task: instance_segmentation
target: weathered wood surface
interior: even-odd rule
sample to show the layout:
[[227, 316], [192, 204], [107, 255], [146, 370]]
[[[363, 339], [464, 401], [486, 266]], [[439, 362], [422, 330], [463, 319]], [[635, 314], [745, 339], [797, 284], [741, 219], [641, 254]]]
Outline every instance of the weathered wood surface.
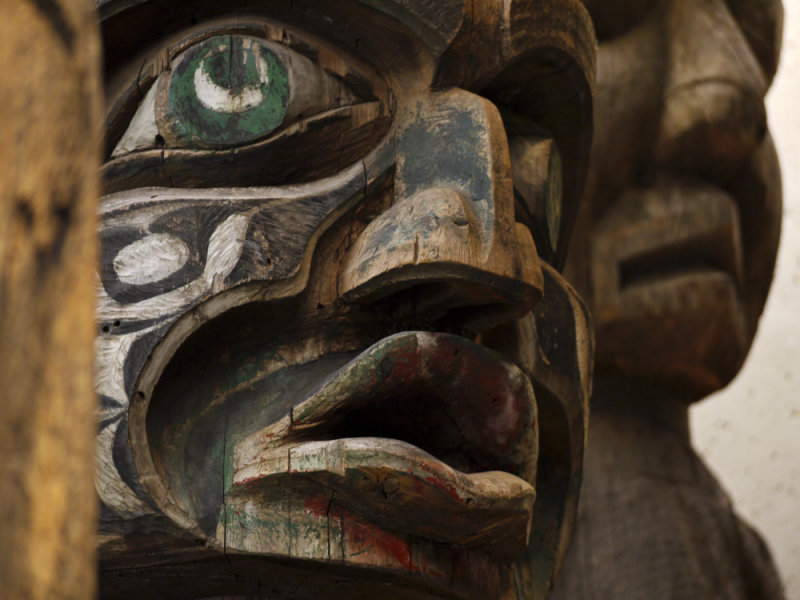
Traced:
[[0, 390], [0, 587], [4, 598], [52, 599], [93, 599], [96, 573], [93, 531], [96, 523], [96, 499], [92, 482], [95, 396], [92, 389], [93, 294], [96, 256], [95, 211], [99, 190], [97, 172], [100, 147], [96, 138], [100, 117], [100, 52], [96, 18], [87, 2], [71, 0], [45, 2], [10, 0], [0, 4], [0, 104], [3, 110], [0, 131]]
[[[602, 399], [595, 395], [576, 532], [553, 595], [555, 599], [620, 598], [680, 598], [783, 599], [782, 587], [766, 545], [750, 526], [737, 517], [724, 490], [691, 447], [685, 411], [676, 409], [674, 398], [661, 398], [645, 389], [633, 390], [622, 385], [607, 388], [597, 383]], [[648, 411], [630, 406], [647, 400]]]
[[[264, 2], [101, 2], [107, 71], [104, 196], [101, 200], [101, 265], [98, 286], [97, 388], [101, 398], [97, 485], [101, 501], [101, 595], [137, 599], [144, 591], [169, 597], [253, 594], [278, 598], [542, 598], [552, 584], [573, 523], [586, 425], [592, 341], [585, 308], [552, 266], [564, 257], [587, 162], [590, 136], [593, 47], [589, 17], [576, 0], [541, 2], [324, 1]], [[187, 591], [181, 579], [198, 576], [204, 581]]]
[[[765, 18], [748, 24], [746, 34], [726, 3], [718, 0], [695, 2], [664, 0], [654, 2], [640, 20], [600, 45], [595, 140], [587, 186], [587, 203], [578, 222], [569, 277], [592, 306], [598, 330], [599, 366], [640, 377], [657, 378], [681, 389], [689, 400], [700, 398], [728, 382], [739, 369], [750, 343], [769, 287], [779, 235], [780, 177], [766, 126], [763, 98], [777, 58], [776, 34], [781, 24], [780, 6], [771, 1], [758, 2]], [[633, 351], [639, 331], [648, 331], [648, 352]], [[612, 4], [596, 9], [596, 18], [611, 18], [617, 11]], [[770, 60], [760, 52], [764, 44], [774, 50]], [[719, 324], [708, 328], [699, 326], [705, 321]], [[761, 22], [758, 34], [751, 29]]]
[[576, 535], [553, 597], [558, 600], [600, 598], [782, 598], [780, 584], [766, 548], [756, 534], [736, 517], [727, 497], [690, 446], [687, 422], [687, 405], [726, 385], [739, 369], [751, 343], [771, 279], [780, 228], [781, 185], [777, 160], [766, 126], [763, 98], [777, 65], [782, 15], [778, 1], [656, 0], [649, 2], [587, 2], [600, 38], [595, 115], [596, 130], [585, 204], [580, 215], [567, 274], [590, 305], [597, 329], [597, 371], [584, 483]]

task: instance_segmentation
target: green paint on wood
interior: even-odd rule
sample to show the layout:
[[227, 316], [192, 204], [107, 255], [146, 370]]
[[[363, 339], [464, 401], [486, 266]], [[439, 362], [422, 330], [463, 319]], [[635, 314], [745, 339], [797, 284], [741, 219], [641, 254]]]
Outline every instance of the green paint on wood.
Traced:
[[547, 194], [546, 217], [550, 244], [550, 248], [554, 253], [557, 248], [561, 222], [562, 190], [562, 164], [560, 154], [555, 143], [552, 143], [549, 165], [549, 177]]
[[249, 143], [262, 138], [283, 124], [289, 101], [289, 81], [287, 65], [261, 41], [251, 37], [235, 35], [214, 36], [188, 50], [173, 72], [169, 85], [165, 119], [179, 145], [195, 145], [224, 147]]

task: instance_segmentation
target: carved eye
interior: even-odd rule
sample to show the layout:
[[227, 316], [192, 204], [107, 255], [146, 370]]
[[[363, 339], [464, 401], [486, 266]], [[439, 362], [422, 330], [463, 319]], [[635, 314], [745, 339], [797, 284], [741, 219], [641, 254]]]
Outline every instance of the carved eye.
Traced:
[[215, 36], [196, 44], [173, 59], [171, 70], [163, 73], [149, 90], [111, 156], [117, 158], [138, 151], [161, 147], [182, 149], [222, 149], [254, 143], [300, 118], [345, 106], [357, 104], [361, 101], [339, 81], [308, 59], [280, 44], [248, 36], [231, 34]]

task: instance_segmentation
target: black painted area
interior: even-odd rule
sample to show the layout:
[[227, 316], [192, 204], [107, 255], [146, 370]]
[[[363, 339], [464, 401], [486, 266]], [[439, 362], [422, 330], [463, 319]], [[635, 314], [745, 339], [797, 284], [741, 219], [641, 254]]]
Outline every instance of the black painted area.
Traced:
[[166, 320], [162, 327], [146, 334], [133, 343], [127, 356], [123, 367], [124, 379], [124, 389], [129, 399], [133, 393], [133, 388], [144, 365], [148, 359], [154, 347], [162, 338], [175, 319]]
[[541, 385], [533, 384], [537, 399], [539, 426], [539, 458], [536, 482], [537, 498], [534, 506], [533, 523], [527, 550], [522, 559], [531, 570], [533, 588], [541, 594], [547, 594], [552, 586], [556, 566], [560, 559], [558, 552], [563, 529], [567, 520], [571, 517], [568, 511], [568, 500], [577, 496], [582, 476], [581, 465], [573, 463], [576, 458], [571, 447], [574, 442], [569, 435], [572, 425], [561, 401]]
[[[543, 299], [534, 309], [539, 348], [545, 359], [534, 369], [548, 373], [543, 377], [533, 379], [538, 408], [540, 449], [536, 483], [537, 495], [533, 518], [534, 523], [525, 560], [531, 571], [533, 587], [540, 595], [546, 595], [552, 587], [556, 567], [561, 561], [566, 550], [563, 541], [569, 538], [576, 517], [578, 496], [581, 483], [585, 433], [588, 424], [583, 420], [589, 399], [583, 396], [579, 361], [576, 344], [576, 317], [570, 295], [563, 283], [548, 266], [543, 271], [545, 282]], [[578, 301], [582, 317], [588, 319], [585, 307]], [[585, 377], [593, 377], [590, 371]]]
[[[122, 304], [130, 304], [144, 300], [169, 292], [189, 283], [199, 277], [203, 271], [210, 233], [196, 226], [187, 227], [184, 223], [184, 228], [177, 231], [161, 227], [160, 230], [153, 226], [147, 232], [134, 228], [116, 228], [103, 230], [100, 235], [101, 249], [100, 275], [102, 284], [108, 296]], [[116, 274], [113, 262], [118, 253], [129, 245], [151, 234], [169, 232], [185, 242], [189, 250], [189, 260], [180, 270], [158, 281], [144, 284], [131, 284], [120, 281]], [[181, 221], [180, 216], [176, 214], [176, 221]]]
[[[152, 545], [149, 554], [146, 547], [129, 552], [127, 561], [100, 562], [99, 595], [102, 600], [140, 600], [144, 598], [170, 599], [245, 600], [452, 600], [478, 597], [448, 580], [423, 577], [418, 573], [388, 573], [385, 568], [352, 566], [339, 561], [322, 561], [250, 556], [228, 555], [186, 541]], [[154, 560], [153, 555], [169, 556], [167, 560]]]
[[576, 330], [575, 319], [570, 300], [567, 293], [546, 268], [543, 272], [544, 278], [544, 294], [542, 300], [534, 307], [537, 329], [537, 335], [542, 351], [552, 365], [557, 371], [566, 375], [573, 381], [580, 381], [580, 374], [575, 342]]
[[163, 317], [160, 318], [154, 318], [138, 320], [107, 320], [99, 322], [97, 335], [122, 335], [146, 329], [165, 321]]
[[467, 200], [488, 205], [480, 211], [484, 213], [493, 201], [493, 188], [489, 170], [490, 151], [486, 126], [482, 118], [480, 105], [458, 104], [446, 102], [440, 107], [436, 106], [429, 113], [418, 118], [400, 134], [398, 153], [404, 157], [400, 174], [404, 184], [406, 198], [428, 188], [439, 186], [452, 187], [463, 192]]
[[423, 40], [436, 55], [443, 52], [455, 36], [461, 26], [465, 16], [466, 0], [357, 0], [363, 3], [375, 7], [400, 21]]
[[[591, 83], [573, 56], [555, 48], [543, 48], [532, 54], [523, 56], [506, 66], [480, 93], [502, 108], [527, 119], [550, 133], [557, 143], [562, 158], [562, 205], [558, 243], [550, 264], [560, 270], [564, 264], [586, 177], [593, 129], [592, 98]], [[517, 134], [521, 131], [511, 130], [509, 134]]]
[[362, 193], [362, 185], [358, 179], [353, 179], [335, 191], [327, 194], [305, 198], [289, 203], [275, 203], [266, 205], [251, 219], [241, 259], [226, 280], [226, 288], [243, 282], [277, 280], [289, 277], [297, 271], [312, 237], [331, 213], [351, 199]]
[[112, 449], [113, 462], [123, 481], [133, 490], [137, 497], [154, 509], [156, 508], [141, 484], [139, 475], [134, 463], [129, 442], [129, 434], [127, 413], [121, 420], [116, 432]]
[[[208, 258], [209, 241], [216, 230], [229, 216], [257, 211], [251, 218], [244, 240], [225, 240], [231, 246], [239, 242], [243, 243], [242, 254], [237, 264], [226, 279], [226, 289], [245, 282], [276, 280], [288, 277], [296, 272], [313, 235], [330, 215], [348, 201], [363, 194], [363, 182], [360, 176], [355, 176], [334, 191], [289, 202], [278, 200], [260, 200], [237, 201], [233, 190], [230, 199], [183, 201], [184, 208], [178, 208], [156, 219], [146, 231], [136, 228], [110, 228], [101, 232], [101, 280], [107, 294], [121, 304], [130, 304], [168, 293], [194, 281], [203, 274]], [[127, 246], [149, 235], [158, 233], [171, 235], [183, 241], [189, 251], [189, 258], [186, 264], [174, 273], [158, 281], [137, 285], [119, 281], [113, 263], [117, 254]], [[133, 207], [130, 212], [132, 219], [137, 209]], [[198, 300], [187, 298], [187, 303]]]

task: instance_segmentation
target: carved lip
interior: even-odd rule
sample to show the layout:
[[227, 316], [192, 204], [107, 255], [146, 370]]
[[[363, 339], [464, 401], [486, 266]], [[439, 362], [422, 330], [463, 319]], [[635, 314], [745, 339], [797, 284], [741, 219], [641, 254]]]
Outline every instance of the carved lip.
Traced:
[[281, 420], [235, 444], [231, 497], [257, 494], [260, 503], [285, 502], [289, 496], [301, 501], [324, 492], [335, 494], [337, 504], [387, 530], [460, 547], [484, 547], [499, 555], [513, 557], [523, 550], [527, 542], [535, 496], [534, 482], [538, 448], [535, 400], [530, 380], [515, 366], [508, 363], [497, 353], [456, 335], [421, 332], [404, 332], [382, 339], [331, 375]]
[[742, 285], [743, 259], [739, 213], [734, 199], [724, 191], [712, 185], [678, 178], [664, 177], [651, 188], [627, 192], [606, 215], [595, 232], [593, 264], [595, 282], [608, 282], [608, 286], [595, 290], [599, 301], [622, 295], [646, 293], [652, 284], [660, 284], [666, 281], [685, 281], [711, 273], [728, 275], [737, 287]]

